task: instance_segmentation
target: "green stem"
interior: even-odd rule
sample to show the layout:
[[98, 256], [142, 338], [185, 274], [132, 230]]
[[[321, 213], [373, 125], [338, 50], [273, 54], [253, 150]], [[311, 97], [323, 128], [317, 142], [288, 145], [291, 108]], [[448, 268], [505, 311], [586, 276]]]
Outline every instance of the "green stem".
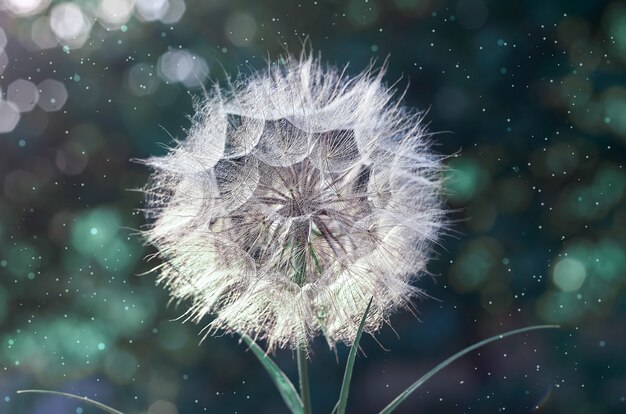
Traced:
[[310, 390], [309, 384], [308, 365], [307, 359], [306, 350], [299, 347], [297, 351], [297, 361], [299, 378], [300, 392], [304, 408], [304, 414], [312, 414], [312, 410]]
[[[306, 348], [306, 344], [299, 343], [297, 350], [297, 361], [299, 381], [300, 391], [300, 396], [303, 404], [304, 414], [312, 414], [312, 409], [308, 370], [308, 365]], [[295, 237], [292, 238], [292, 261], [295, 271], [293, 280], [298, 286], [302, 287], [306, 281], [307, 262], [306, 257], [306, 248], [307, 244], [306, 240], [299, 240]]]

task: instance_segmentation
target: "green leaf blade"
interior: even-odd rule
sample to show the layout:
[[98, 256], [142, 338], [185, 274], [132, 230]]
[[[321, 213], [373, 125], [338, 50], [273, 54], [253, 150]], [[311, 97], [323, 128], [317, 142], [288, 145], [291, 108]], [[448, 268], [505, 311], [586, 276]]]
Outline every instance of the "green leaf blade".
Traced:
[[504, 338], [510, 336], [535, 330], [559, 328], [559, 325], [537, 325], [510, 331], [487, 338], [461, 350], [448, 358], [436, 366], [406, 389], [382, 410], [378, 414], [390, 414], [408, 397], [418, 388], [429, 379], [444, 368], [461, 357], [474, 350], [490, 343]]
[[252, 338], [244, 334], [242, 338], [247, 345], [264, 367], [272, 379], [285, 403], [293, 414], [304, 414], [304, 408], [303, 403], [296, 389], [287, 376], [265, 352], [256, 343]]
[[91, 405], [97, 407], [103, 411], [112, 414], [123, 414], [122, 412], [108, 406], [104, 404], [90, 399], [86, 397], [80, 397], [82, 396], [62, 392], [45, 390], [33, 389], [29, 389], [25, 390], [19, 390], [15, 393], [19, 394], [32, 393], [49, 394], [72, 399], [78, 400]]
[[342, 383], [339, 400], [334, 411], [336, 410], [337, 414], [345, 414], [346, 411], [350, 385], [356, 356], [358, 350], [359, 344], [364, 328], [366, 319], [370, 309], [373, 300], [373, 296], [369, 302], [360, 322], [354, 342], [350, 350]]

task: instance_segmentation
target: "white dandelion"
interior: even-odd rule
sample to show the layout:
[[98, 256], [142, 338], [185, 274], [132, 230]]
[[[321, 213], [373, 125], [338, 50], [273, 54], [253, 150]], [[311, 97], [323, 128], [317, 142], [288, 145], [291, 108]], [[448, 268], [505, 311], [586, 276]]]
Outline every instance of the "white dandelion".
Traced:
[[393, 98], [394, 91], [382, 83], [383, 70], [374, 73], [371, 69], [351, 78], [335, 68], [322, 66], [318, 60], [306, 54], [299, 58], [291, 58], [232, 84], [227, 92], [216, 87], [199, 105], [187, 138], [172, 148], [166, 156], [145, 160], [154, 171], [146, 190], [149, 227], [145, 232], [146, 239], [157, 247], [164, 261], [158, 268], [158, 281], [168, 287], [172, 299], [191, 303], [187, 316], [198, 323], [208, 315], [215, 316], [207, 326], [207, 334], [223, 331], [248, 335], [266, 341], [269, 348], [306, 348], [313, 337], [322, 333], [332, 348], [338, 342], [353, 343], [366, 305], [373, 299], [364, 330], [371, 333], [387, 322], [392, 311], [411, 304], [411, 299], [421, 292], [413, 283], [423, 273], [444, 214], [440, 198], [440, 158], [431, 151], [421, 114], [401, 106]]

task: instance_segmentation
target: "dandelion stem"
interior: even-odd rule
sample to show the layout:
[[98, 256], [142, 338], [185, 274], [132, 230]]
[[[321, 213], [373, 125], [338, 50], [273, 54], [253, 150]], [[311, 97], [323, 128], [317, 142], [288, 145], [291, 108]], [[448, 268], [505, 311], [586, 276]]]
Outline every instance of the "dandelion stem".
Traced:
[[294, 268], [294, 274], [292, 278], [292, 281], [301, 287], [305, 284], [307, 279], [306, 274], [307, 269], [306, 250], [306, 240], [301, 240], [301, 237], [293, 236], [291, 241], [291, 245], [292, 265]]
[[[307, 354], [306, 344], [299, 343], [297, 349], [297, 362], [299, 379], [300, 395], [303, 404], [304, 414], [312, 414], [312, 408], [309, 381]], [[295, 269], [295, 281], [300, 287], [304, 284], [306, 280], [307, 263], [306, 256], [306, 240], [299, 239], [295, 234], [293, 237], [293, 248], [292, 252]]]
[[312, 414], [312, 410], [308, 371], [308, 364], [307, 359], [306, 350], [298, 346], [297, 355], [297, 359], [300, 389], [301, 397], [304, 407], [304, 414]]

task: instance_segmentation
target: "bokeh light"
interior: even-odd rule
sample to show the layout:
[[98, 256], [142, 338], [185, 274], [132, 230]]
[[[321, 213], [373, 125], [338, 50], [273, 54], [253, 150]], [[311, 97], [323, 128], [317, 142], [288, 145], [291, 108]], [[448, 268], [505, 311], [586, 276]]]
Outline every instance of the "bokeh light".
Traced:
[[3, 51], [6, 46], [7, 42], [7, 38], [5, 33], [3, 29], [1, 27], [0, 30], [0, 51]]
[[178, 82], [182, 83], [187, 87], [195, 87], [203, 84], [209, 72], [208, 65], [204, 59], [192, 53], [185, 50], [170, 50], [162, 55], [158, 61], [158, 73], [165, 81], [174, 83]]
[[31, 37], [34, 43], [41, 49], [47, 49], [55, 47], [59, 44], [51, 28], [50, 23], [50, 18], [43, 16], [34, 21], [31, 28]]
[[237, 12], [229, 16], [225, 23], [225, 33], [230, 42], [236, 46], [244, 46], [248, 44], [253, 40], [257, 30], [257, 25], [255, 20], [250, 14]]
[[96, 16], [98, 17], [98, 21], [105, 27], [111, 29], [118, 29], [128, 21], [132, 14], [134, 9], [134, 0], [101, 0], [96, 11]]
[[555, 265], [553, 273], [553, 279], [556, 286], [561, 290], [565, 292], [570, 292], [578, 290], [584, 282], [586, 277], [586, 270], [584, 265], [576, 259], [567, 257], [561, 260]]
[[0, 101], [0, 133], [7, 133], [13, 131], [19, 121], [20, 117], [19, 109], [11, 102], [4, 101]]
[[165, 16], [168, 10], [170, 5], [168, 0], [136, 0], [136, 12], [138, 16], [144, 20], [149, 21], [159, 20]]
[[48, 112], [57, 111], [61, 109], [65, 103], [68, 97], [68, 94], [64, 84], [59, 81], [51, 79], [47, 79], [38, 84], [39, 97], [38, 104], [44, 111]]
[[17, 16], [24, 17], [33, 15], [45, 10], [49, 3], [49, 0], [1, 0], [0, 5], [2, 6], [11, 13]]
[[153, 94], [158, 86], [160, 80], [154, 67], [144, 63], [138, 63], [128, 70], [127, 83], [130, 90], [135, 94], [139, 96]]
[[9, 84], [7, 91], [7, 100], [13, 103], [20, 112], [27, 112], [32, 110], [35, 106], [39, 97], [39, 93], [36, 85], [29, 81], [23, 79], [19, 79]]
[[84, 14], [80, 6], [74, 3], [66, 2], [55, 5], [50, 12], [50, 25], [52, 32], [56, 35], [58, 40], [63, 44], [72, 47], [79, 47], [83, 45], [87, 39], [91, 28], [91, 22], [88, 17]]
[[182, 17], [186, 10], [186, 5], [184, 0], [169, 0], [169, 5], [164, 15], [160, 17], [160, 21], [166, 24], [174, 24], [178, 22]]
[[0, 76], [6, 70], [8, 63], [8, 57], [6, 53], [2, 50], [0, 50]]

